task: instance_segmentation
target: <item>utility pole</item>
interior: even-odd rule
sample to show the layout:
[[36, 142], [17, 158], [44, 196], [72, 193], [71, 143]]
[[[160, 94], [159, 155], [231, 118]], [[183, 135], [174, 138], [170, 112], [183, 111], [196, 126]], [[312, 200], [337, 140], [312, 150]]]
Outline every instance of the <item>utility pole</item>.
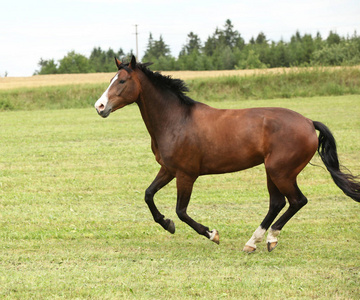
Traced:
[[139, 58], [138, 53], [138, 29], [137, 31], [138, 26], [136, 23], [135, 28], [136, 42], [136, 59], [138, 62], [138, 56]]

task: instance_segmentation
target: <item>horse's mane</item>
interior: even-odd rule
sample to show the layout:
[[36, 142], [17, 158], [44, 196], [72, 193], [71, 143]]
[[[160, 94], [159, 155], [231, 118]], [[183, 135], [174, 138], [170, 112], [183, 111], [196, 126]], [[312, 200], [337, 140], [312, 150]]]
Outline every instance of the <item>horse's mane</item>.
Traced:
[[192, 105], [196, 103], [196, 102], [185, 94], [185, 93], [189, 91], [188, 87], [184, 81], [179, 79], [175, 79], [170, 76], [163, 75], [158, 72], [154, 72], [147, 68], [151, 63], [137, 63], [136, 65], [148, 78], [153, 84], [159, 88], [166, 90], [169, 90], [175, 94], [179, 98], [180, 102], [186, 105]]

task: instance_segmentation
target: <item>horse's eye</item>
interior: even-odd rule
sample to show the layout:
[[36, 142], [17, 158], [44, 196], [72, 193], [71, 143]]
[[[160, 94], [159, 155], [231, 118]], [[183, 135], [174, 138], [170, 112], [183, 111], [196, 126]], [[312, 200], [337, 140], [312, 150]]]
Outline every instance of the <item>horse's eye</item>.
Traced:
[[119, 83], [121, 84], [125, 83], [125, 80], [120, 80]]

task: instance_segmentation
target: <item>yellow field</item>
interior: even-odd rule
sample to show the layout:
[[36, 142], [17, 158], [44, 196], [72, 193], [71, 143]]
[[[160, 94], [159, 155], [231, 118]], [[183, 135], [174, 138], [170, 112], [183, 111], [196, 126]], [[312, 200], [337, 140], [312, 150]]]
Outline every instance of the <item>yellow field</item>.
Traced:
[[[108, 83], [115, 73], [92, 73], [90, 74], [70, 74], [48, 75], [37, 75], [29, 77], [0, 77], [0, 90], [4, 90], [17, 88], [28, 87], [56, 86], [61, 85], [82, 84], [103, 83]], [[205, 71], [174, 71], [160, 72], [165, 75], [170, 75], [174, 78], [179, 78], [184, 80], [198, 78], [218, 77], [225, 76], [245, 76], [257, 74], [268, 74], [288, 72], [290, 71], [299, 70], [299, 68], [275, 68], [271, 69], [238, 70]], [[354, 68], [360, 68], [360, 66], [358, 66]]]

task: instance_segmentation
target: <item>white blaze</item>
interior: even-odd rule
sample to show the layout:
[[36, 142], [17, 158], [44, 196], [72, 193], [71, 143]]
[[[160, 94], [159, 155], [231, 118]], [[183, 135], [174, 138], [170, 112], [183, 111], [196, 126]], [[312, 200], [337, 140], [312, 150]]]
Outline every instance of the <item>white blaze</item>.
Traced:
[[108, 92], [113, 83], [117, 80], [118, 76], [118, 74], [116, 74], [116, 75], [112, 80], [110, 84], [106, 90], [98, 100], [96, 101], [95, 106], [96, 109], [103, 105], [105, 111], [108, 103]]

